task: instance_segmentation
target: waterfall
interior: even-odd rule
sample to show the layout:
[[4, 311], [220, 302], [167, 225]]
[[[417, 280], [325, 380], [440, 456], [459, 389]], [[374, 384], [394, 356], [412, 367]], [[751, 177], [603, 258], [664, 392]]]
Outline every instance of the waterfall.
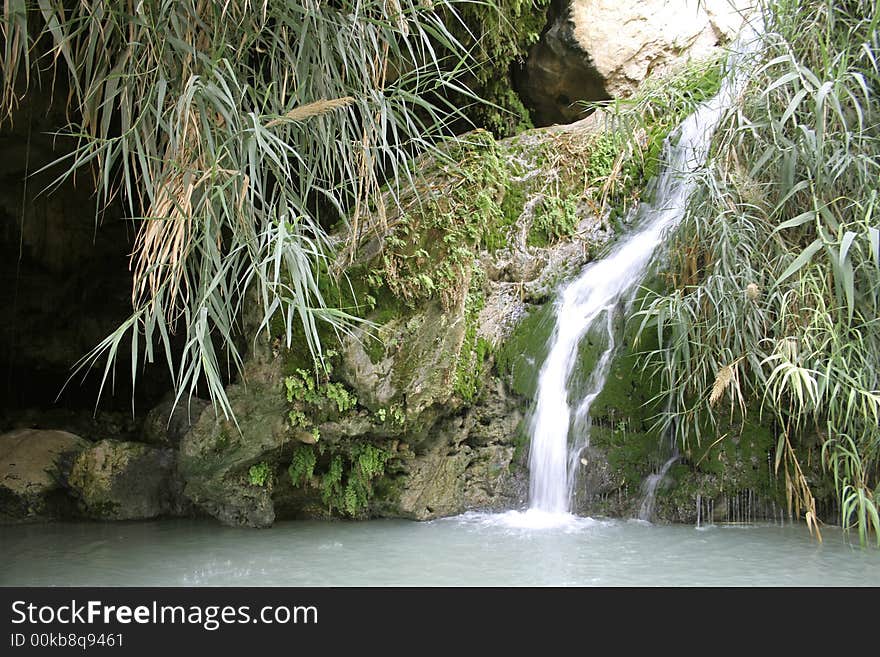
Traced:
[[[586, 266], [577, 278], [560, 290], [555, 305], [555, 329], [550, 339], [549, 353], [540, 371], [534, 407], [530, 424], [530, 511], [553, 515], [568, 514], [575, 482], [573, 477], [582, 450], [589, 442], [589, 408], [604, 386], [616, 347], [613, 331], [614, 317], [629, 310], [639, 285], [665, 236], [684, 216], [689, 198], [696, 184], [696, 172], [705, 164], [714, 132], [726, 109], [732, 105], [741, 85], [738, 63], [743, 54], [734, 52], [729, 61], [730, 71], [724, 79], [716, 96], [702, 104], [671, 133], [664, 146], [662, 171], [652, 182], [652, 201], [642, 203], [626, 221], [637, 227], [629, 234], [622, 237], [607, 256]], [[569, 384], [579, 345], [586, 333], [593, 327], [607, 334], [607, 344], [592, 372], [582, 399], [572, 401]]]
[[639, 508], [638, 519], [645, 521], [650, 521], [653, 515], [656, 493], [656, 489], [665, 476], [672, 464], [680, 458], [679, 452], [675, 449], [673, 454], [663, 465], [658, 472], [650, 475], [646, 478], [643, 484], [643, 497]]

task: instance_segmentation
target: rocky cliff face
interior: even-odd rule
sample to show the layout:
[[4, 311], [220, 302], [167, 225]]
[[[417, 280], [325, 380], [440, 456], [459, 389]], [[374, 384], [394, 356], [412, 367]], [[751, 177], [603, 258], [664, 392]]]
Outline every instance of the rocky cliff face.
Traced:
[[501, 143], [478, 131], [450, 149], [448, 158], [422, 162], [418, 205], [406, 206], [388, 221], [388, 231], [365, 242], [349, 272], [349, 281], [366, 304], [363, 327], [329, 343], [326, 363], [314, 364], [302, 348], [283, 349], [279, 333], [261, 336], [241, 382], [227, 389], [239, 426], [207, 409], [180, 444], [180, 470], [186, 482], [185, 494], [201, 509], [227, 523], [264, 527], [278, 518], [397, 516], [424, 520], [475, 509], [496, 510], [524, 505], [527, 485], [523, 401], [499, 375], [494, 356], [536, 299], [545, 300], [558, 279], [582, 266], [609, 237], [604, 214], [588, 203], [600, 190], [583, 186], [601, 121], [597, 117], [565, 129], [535, 131]]
[[517, 82], [521, 93], [534, 111], [537, 124], [567, 123], [582, 117], [585, 111], [582, 101], [597, 101], [630, 96], [649, 75], [658, 74], [687, 60], [706, 57], [735, 36], [743, 22], [742, 12], [748, 11], [753, 3], [747, 0], [595, 0], [568, 0], [556, 4], [548, 27], [531, 51]]

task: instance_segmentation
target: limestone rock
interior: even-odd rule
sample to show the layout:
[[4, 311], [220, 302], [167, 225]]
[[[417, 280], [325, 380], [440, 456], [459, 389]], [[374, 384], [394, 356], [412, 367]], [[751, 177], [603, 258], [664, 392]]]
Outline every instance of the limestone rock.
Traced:
[[409, 424], [424, 427], [432, 423], [431, 410], [440, 405], [449, 405], [453, 394], [455, 370], [465, 335], [465, 301], [463, 295], [454, 307], [445, 312], [438, 302], [433, 302], [414, 314], [394, 319], [382, 326], [378, 334], [383, 343], [378, 354], [369, 349], [362, 335], [346, 338], [344, 346], [343, 380], [356, 391], [360, 403], [372, 411], [395, 406], [403, 409]]
[[549, 27], [531, 52], [519, 82], [521, 91], [534, 109], [538, 124], [569, 122], [583, 116], [585, 110], [578, 102], [628, 97], [649, 74], [661, 73], [676, 64], [689, 59], [706, 57], [719, 46], [732, 39], [743, 23], [742, 15], [753, 3], [749, 0], [568, 0], [558, 10]]
[[75, 512], [75, 508], [66, 495], [61, 485], [65, 463], [71, 457], [89, 446], [88, 442], [69, 432], [52, 430], [20, 429], [0, 435], [0, 521], [38, 520], [65, 517]]
[[[596, 69], [603, 78], [605, 90], [613, 97], [630, 96], [649, 73], [658, 71], [682, 59], [706, 57], [717, 46], [734, 37], [742, 22], [730, 0], [647, 0], [574, 0], [571, 5], [570, 19], [573, 25], [574, 39], [590, 56]], [[754, 3], [739, 2], [739, 7], [743, 11]]]
[[221, 485], [209, 480], [193, 480], [187, 487], [187, 494], [197, 501], [200, 508], [226, 525], [259, 528], [270, 528], [275, 519], [275, 511], [270, 489], [250, 484], [244, 476], [238, 479], [217, 480]]
[[152, 444], [177, 447], [183, 437], [200, 416], [203, 410], [210, 405], [208, 401], [194, 397], [190, 399], [182, 398], [175, 405], [173, 392], [158, 405], [149, 412], [145, 420], [142, 432], [142, 441]]
[[496, 381], [489, 389], [484, 399], [463, 416], [444, 418], [432, 432], [433, 439], [428, 449], [415, 455], [405, 463], [405, 474], [400, 477], [400, 494], [395, 515], [421, 520], [459, 514], [469, 510], [497, 511], [523, 505], [526, 500], [527, 482], [524, 471], [515, 462], [517, 428], [522, 420], [519, 402], [507, 394], [503, 385]]
[[287, 408], [279, 373], [275, 386], [260, 383], [230, 385], [227, 389], [227, 396], [239, 421], [238, 425], [209, 409], [201, 414], [198, 421], [184, 437], [180, 445], [179, 468], [184, 479], [186, 496], [200, 508], [226, 524], [266, 527], [273, 523], [275, 516], [271, 500], [270, 486], [259, 486], [249, 483], [247, 474], [250, 467], [264, 461], [272, 463], [278, 460], [281, 450], [296, 440], [295, 433], [286, 426]]
[[154, 448], [141, 443], [103, 440], [80, 452], [74, 460], [67, 483], [79, 501], [82, 512], [90, 518], [105, 520], [145, 519], [179, 511], [179, 485], [175, 480], [175, 456], [172, 450]]

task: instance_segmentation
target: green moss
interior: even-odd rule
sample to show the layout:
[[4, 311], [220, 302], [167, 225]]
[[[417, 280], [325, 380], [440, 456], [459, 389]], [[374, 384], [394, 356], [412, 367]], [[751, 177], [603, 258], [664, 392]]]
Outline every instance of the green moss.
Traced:
[[[370, 335], [365, 339], [364, 348], [370, 360], [373, 364], [378, 364], [385, 358], [386, 350], [386, 346], [382, 339], [377, 336]], [[381, 322], [378, 318], [373, 321], [380, 325], [390, 320], [388, 318], [385, 322]]]
[[[702, 102], [714, 96], [720, 88], [722, 70], [720, 57], [690, 62], [670, 74], [647, 80], [632, 98], [612, 101], [608, 107], [611, 128], [597, 137], [590, 166], [594, 182], [602, 181], [609, 207], [613, 209], [612, 220], [620, 219], [633, 201], [638, 200], [648, 181], [657, 175], [660, 167], [663, 145], [672, 130]], [[618, 164], [614, 161], [621, 152], [625, 156]]]
[[538, 371], [547, 354], [549, 339], [554, 327], [555, 319], [552, 303], [548, 303], [533, 310], [525, 318], [521, 320], [509, 338], [495, 350], [495, 365], [499, 374], [507, 383], [513, 392], [526, 399], [532, 399], [536, 391]]
[[620, 487], [628, 487], [633, 491], [638, 491], [642, 481], [663, 461], [656, 433], [637, 429], [642, 429], [641, 423], [631, 422], [632, 426], [626, 421], [622, 424], [618, 421], [611, 423], [601, 420], [594, 420], [590, 433], [590, 444], [604, 452], [613, 473], [613, 478]]
[[[628, 418], [630, 422], [646, 427], [653, 423], [661, 409], [655, 398], [660, 391], [655, 379], [644, 375], [639, 366], [639, 359], [628, 346], [624, 346], [613, 359], [608, 375], [602, 390], [591, 405], [591, 415], [595, 418], [606, 418], [615, 424], [620, 418]], [[592, 358], [598, 358], [605, 346], [604, 341], [595, 341], [590, 346], [588, 337], [581, 346], [582, 352], [586, 349], [594, 348]], [[590, 367], [586, 363], [583, 367], [579, 366], [574, 376], [578, 383], [585, 382], [591, 374]], [[616, 336], [619, 341], [622, 336]]]
[[[360, 267], [354, 267], [342, 275], [334, 276], [329, 272], [325, 261], [321, 260], [317, 263], [316, 277], [319, 289], [327, 307], [333, 308], [356, 318], [364, 318], [374, 308], [375, 298], [372, 304], [368, 303], [368, 287], [364, 280], [364, 274]], [[298, 313], [292, 310], [290, 315], [286, 316], [280, 311], [276, 311], [268, 323], [268, 331], [274, 347], [281, 359], [282, 374], [288, 376], [296, 374], [298, 370], [310, 370], [323, 367], [321, 362], [316, 363], [315, 358], [309, 349], [305, 331]], [[321, 345], [326, 349], [337, 344], [337, 335], [327, 322], [318, 322], [316, 326]], [[326, 359], [332, 358], [332, 354], [322, 355]]]
[[271, 469], [267, 462], [263, 461], [250, 467], [248, 471], [248, 480], [250, 484], [254, 486], [263, 487], [268, 483], [271, 476]]
[[[362, 264], [351, 265], [345, 272], [335, 275], [329, 272], [326, 261], [321, 260], [318, 264], [317, 278], [319, 290], [327, 306], [361, 319], [369, 319], [379, 324], [401, 314], [401, 307], [397, 299], [386, 291], [378, 290], [370, 284], [369, 268]], [[274, 314], [269, 323], [268, 328], [276, 349], [281, 358], [281, 373], [286, 377], [300, 375], [302, 371], [321, 372], [332, 367], [336, 352], [333, 347], [338, 345], [338, 336], [326, 322], [319, 322], [317, 326], [320, 343], [326, 351], [323, 355], [324, 362], [317, 362], [309, 349], [304, 329], [297, 313], [287, 319], [280, 311]], [[369, 344], [374, 345], [376, 341], [368, 336]], [[281, 345], [291, 344], [289, 350]]]
[[527, 456], [530, 443], [530, 438], [526, 419], [522, 419], [518, 424], [513, 437], [512, 442], [514, 446], [514, 454], [507, 468], [511, 471], [517, 470], [525, 460]]
[[[762, 499], [785, 505], [779, 482], [768, 463], [768, 457], [776, 442], [770, 428], [756, 424], [731, 422], [724, 426], [703, 428], [704, 435], [715, 435], [717, 439], [692, 446], [667, 473], [672, 483], [658, 491], [658, 508], [663, 507], [668, 517], [681, 519], [694, 508], [697, 494], [704, 499], [719, 499], [742, 490], [749, 490]], [[603, 389], [591, 407], [592, 427], [590, 436], [591, 444], [604, 452], [613, 472], [613, 478], [621, 487], [628, 486], [630, 493], [637, 490], [646, 477], [657, 470], [669, 455], [668, 436], [655, 428], [660, 411], [656, 380], [642, 374], [637, 353], [625, 345], [615, 358]], [[583, 380], [604, 343], [593, 341], [587, 336], [582, 344], [579, 366]], [[656, 337], [646, 334], [641, 349], [656, 348]], [[631, 328], [624, 332], [627, 342], [632, 339]]]
[[479, 312], [484, 308], [485, 299], [482, 289], [483, 274], [475, 269], [470, 289], [465, 301], [465, 320], [466, 326], [464, 338], [455, 370], [455, 377], [454, 390], [465, 402], [473, 402], [477, 396], [484, 372], [485, 363], [490, 350], [490, 346], [487, 340], [477, 337]]
[[531, 246], [545, 247], [561, 239], [570, 237], [574, 232], [581, 218], [578, 207], [579, 196], [573, 195], [563, 197], [550, 195], [544, 198], [535, 211], [527, 239], [527, 244]]
[[374, 492], [374, 486], [385, 474], [386, 465], [392, 456], [389, 451], [368, 443], [351, 444], [346, 450], [330, 453], [324, 460], [324, 467], [319, 466], [318, 456], [313, 446], [304, 445], [296, 448], [288, 472], [294, 487], [310, 487], [319, 489], [322, 501], [330, 512], [357, 518], [367, 510]]
[[216, 451], [221, 452], [229, 445], [230, 441], [230, 436], [229, 432], [222, 428], [217, 435], [216, 441], [214, 446]]
[[496, 230], [491, 233], [487, 236], [487, 247], [491, 250], [497, 249], [507, 245], [507, 237], [504, 229], [508, 228], [516, 223], [522, 214], [526, 201], [525, 188], [521, 185], [511, 185], [508, 189], [501, 204], [502, 220]]
[[742, 491], [750, 491], [755, 499], [766, 503], [773, 502], [781, 509], [786, 506], [784, 482], [774, 471], [770, 455], [775, 451], [775, 439], [769, 427], [749, 422], [743, 424], [736, 423], [719, 428], [719, 436], [713, 442], [689, 449], [683, 456], [681, 462], [668, 472], [673, 483], [658, 494], [658, 504], [674, 511], [669, 515], [682, 517], [695, 508], [695, 501], [699, 495], [703, 500], [715, 500], [719, 502], [734, 497]]
[[408, 308], [415, 308], [432, 299], [440, 299], [445, 308], [451, 308], [460, 297], [462, 283], [467, 280], [477, 252], [483, 248], [498, 248], [507, 242], [501, 232], [506, 220], [502, 204], [510, 184], [510, 174], [501, 150], [490, 134], [484, 131], [476, 131], [448, 144], [444, 158], [435, 164], [440, 178], [420, 193], [420, 198], [399, 219], [392, 230], [385, 236], [381, 255], [369, 272], [370, 295], [376, 298], [388, 293]]

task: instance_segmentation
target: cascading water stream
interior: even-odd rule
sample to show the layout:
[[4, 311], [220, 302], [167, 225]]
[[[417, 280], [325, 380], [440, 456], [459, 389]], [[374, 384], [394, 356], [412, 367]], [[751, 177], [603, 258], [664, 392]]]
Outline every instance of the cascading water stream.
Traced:
[[[668, 138], [664, 147], [663, 170], [653, 182], [652, 202], [642, 203], [628, 221], [638, 227], [630, 234], [623, 237], [605, 258], [588, 264], [576, 279], [562, 289], [555, 304], [556, 325], [550, 340], [549, 353], [540, 371], [534, 409], [530, 425], [530, 513], [568, 514], [575, 482], [573, 477], [581, 452], [589, 442], [589, 408], [603, 388], [616, 346], [613, 330], [615, 315], [628, 310], [633, 301], [636, 291], [666, 234], [684, 216], [689, 198], [696, 184], [696, 173], [706, 162], [713, 134], [726, 109], [732, 106], [741, 84], [738, 61], [749, 49], [741, 48], [730, 57], [730, 71], [723, 81], [717, 95], [697, 108]], [[572, 404], [569, 385], [580, 342], [594, 325], [607, 333], [607, 345], [592, 372], [582, 399]]]
[[658, 472], [650, 475], [646, 478], [643, 484], [643, 497], [639, 507], [638, 520], [651, 521], [653, 514], [656, 496], [656, 491], [672, 464], [680, 458], [678, 451], [674, 450], [672, 455], [663, 465]]

